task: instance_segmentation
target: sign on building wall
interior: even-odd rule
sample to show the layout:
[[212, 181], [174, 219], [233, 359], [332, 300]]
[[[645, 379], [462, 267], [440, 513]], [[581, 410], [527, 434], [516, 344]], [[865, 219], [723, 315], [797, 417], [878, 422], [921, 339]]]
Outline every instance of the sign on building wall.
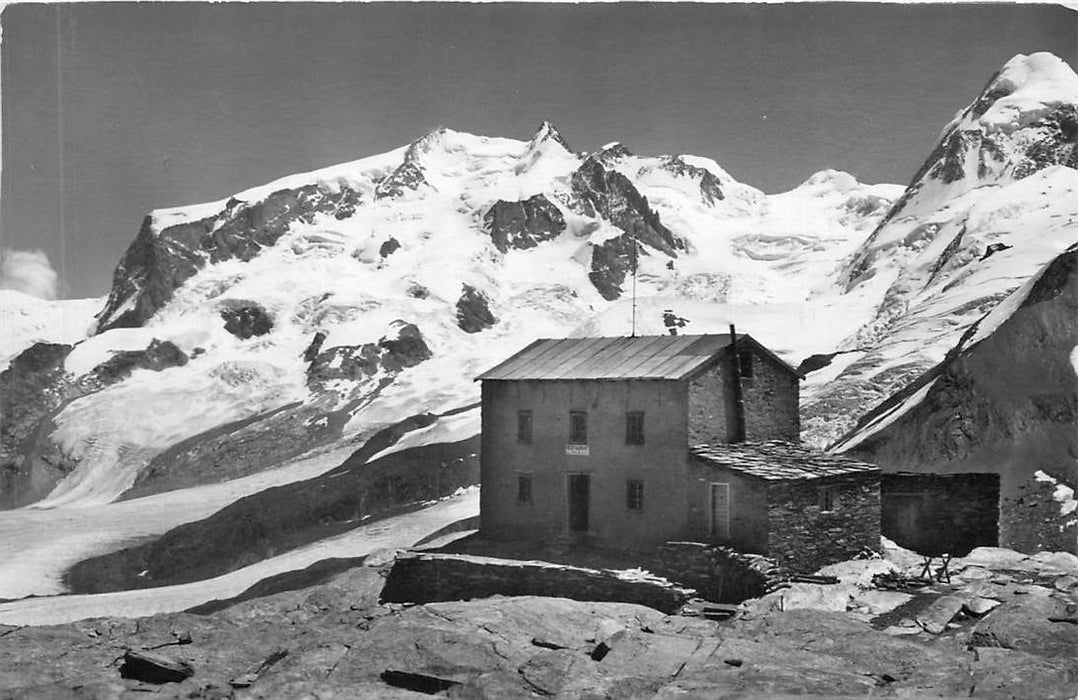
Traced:
[[565, 455], [578, 456], [589, 456], [589, 445], [575, 444], [566, 444], [565, 451]]

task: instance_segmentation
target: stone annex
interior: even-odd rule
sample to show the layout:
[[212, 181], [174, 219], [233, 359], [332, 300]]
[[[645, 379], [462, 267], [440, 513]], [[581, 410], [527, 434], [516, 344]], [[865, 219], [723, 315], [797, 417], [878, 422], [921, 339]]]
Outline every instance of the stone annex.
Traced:
[[873, 465], [809, 450], [799, 445], [799, 373], [758, 341], [731, 328], [730, 334], [548, 339], [538, 340], [477, 378], [482, 382], [481, 536], [494, 540], [513, 540], [543, 545], [589, 545], [613, 549], [650, 550], [672, 540], [729, 546], [743, 552], [767, 555], [791, 570], [809, 571], [878, 547], [880, 539], [880, 471]]

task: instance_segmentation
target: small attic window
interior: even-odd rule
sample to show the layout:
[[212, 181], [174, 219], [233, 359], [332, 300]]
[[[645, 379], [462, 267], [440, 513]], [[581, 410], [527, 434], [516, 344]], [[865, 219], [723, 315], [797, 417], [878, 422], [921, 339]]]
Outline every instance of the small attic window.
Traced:
[[740, 377], [745, 378], [753, 378], [753, 353], [751, 349], [738, 350], [738, 368]]

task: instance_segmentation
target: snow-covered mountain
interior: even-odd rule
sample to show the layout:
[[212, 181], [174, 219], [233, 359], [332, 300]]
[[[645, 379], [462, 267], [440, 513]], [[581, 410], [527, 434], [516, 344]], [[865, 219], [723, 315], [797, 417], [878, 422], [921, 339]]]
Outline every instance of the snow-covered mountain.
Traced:
[[[283, 465], [311, 450], [342, 449], [412, 415], [445, 413], [478, 401], [473, 376], [539, 336], [629, 333], [635, 288], [637, 333], [724, 331], [731, 322], [810, 372], [803, 388], [805, 440], [821, 446], [845, 433], [866, 412], [941, 360], [970, 326], [1078, 239], [1077, 76], [1053, 55], [1016, 56], [944, 131], [938, 146], [908, 187], [861, 184], [850, 174], [824, 170], [790, 191], [770, 196], [736, 180], [713, 160], [694, 156], [642, 156], [615, 142], [591, 154], [575, 153], [548, 122], [527, 140], [484, 137], [442, 128], [391, 152], [288, 177], [210, 203], [151, 211], [119, 265], [91, 338], [31, 348], [15, 370], [0, 375], [0, 389], [18, 388], [18, 422], [6, 406], [0, 503], [38, 507], [99, 506], [116, 500], [246, 477]], [[416, 440], [460, 441], [478, 431], [478, 411], [465, 410], [437, 423]]]
[[863, 417], [856, 429], [839, 441], [835, 448], [895, 471], [960, 473], [992, 471], [1001, 474], [1000, 544], [1025, 551], [1045, 550], [1078, 551], [1078, 503], [1074, 495], [1078, 480], [1078, 244], [1057, 257], [970, 328], [943, 361]]
[[867, 406], [880, 402], [944, 358], [968, 327], [1078, 239], [1078, 77], [1068, 65], [1051, 54], [1040, 53], [1012, 58], [988, 83], [981, 94], [945, 127], [938, 144], [895, 205], [845, 266], [839, 282], [851, 293], [861, 290], [877, 304], [873, 317], [837, 349], [857, 351], [841, 355], [841, 364], [820, 376], [830, 380], [824, 391], [809, 395], [802, 424], [817, 436], [838, 438]]
[[12, 358], [35, 343], [73, 343], [87, 338], [94, 330], [94, 315], [100, 312], [105, 300], [100, 298], [49, 301], [28, 295], [17, 290], [0, 290], [0, 372], [8, 366]]
[[[74, 346], [62, 359], [68, 378], [108, 376], [94, 391], [67, 393], [68, 402], [52, 419], [56, 427], [32, 459], [46, 460], [62, 480], [39, 506], [108, 502], [134, 486], [146, 493], [148, 480], [175, 485], [240, 476], [344, 437], [366, 434], [420, 411], [442, 412], [477, 400], [472, 376], [534, 338], [567, 334], [604, 312], [613, 320], [624, 310], [634, 257], [639, 259], [638, 296], [683, 304], [687, 316], [700, 304], [709, 310], [691, 325], [695, 332], [721, 323], [715, 309], [750, 319], [773, 304], [805, 305], [840, 257], [851, 253], [899, 193], [894, 186], [864, 186], [844, 173], [822, 172], [792, 192], [770, 197], [736, 181], [711, 160], [688, 156], [639, 157], [617, 143], [589, 155], [572, 153], [554, 127], [544, 123], [530, 141], [481, 137], [442, 128], [397, 151], [270, 183], [210, 204], [151, 212], [120, 264], [94, 336]], [[774, 336], [775, 346], [795, 362], [806, 350], [784, 332]], [[128, 357], [122, 379], [101, 368], [115, 357]], [[641, 327], [662, 323], [661, 308], [642, 315]], [[614, 324], [617, 334], [629, 331], [627, 318]], [[150, 346], [158, 359], [144, 367]]]

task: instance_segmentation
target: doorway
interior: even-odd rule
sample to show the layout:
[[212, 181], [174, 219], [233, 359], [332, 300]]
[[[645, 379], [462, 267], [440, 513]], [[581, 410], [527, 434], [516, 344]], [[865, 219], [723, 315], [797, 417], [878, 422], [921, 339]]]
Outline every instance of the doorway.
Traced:
[[590, 475], [584, 474], [572, 474], [568, 476], [569, 516], [569, 529], [574, 532], [587, 532], [589, 528]]

